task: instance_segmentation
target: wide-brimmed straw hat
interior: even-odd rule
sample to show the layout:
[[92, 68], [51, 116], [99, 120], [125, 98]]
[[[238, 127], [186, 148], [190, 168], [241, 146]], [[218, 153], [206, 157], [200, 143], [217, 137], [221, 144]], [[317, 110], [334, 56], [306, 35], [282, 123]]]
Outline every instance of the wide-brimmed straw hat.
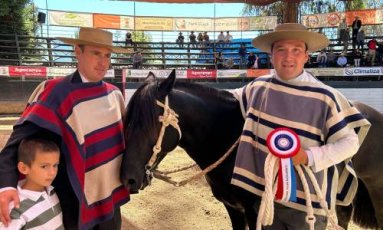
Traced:
[[112, 52], [121, 53], [131, 53], [131, 50], [123, 48], [124, 47], [113, 46], [113, 34], [107, 31], [101, 29], [93, 28], [89, 28], [81, 27], [79, 33], [79, 37], [77, 38], [73, 38], [59, 37], [55, 38], [57, 39], [64, 42], [65, 43], [73, 45], [88, 45], [97, 47], [101, 47], [110, 49]]
[[272, 44], [278, 41], [283, 40], [299, 40], [305, 42], [307, 46], [309, 52], [313, 52], [325, 48], [329, 45], [329, 39], [324, 35], [316, 32], [308, 31], [306, 27], [300, 24], [296, 23], [285, 23], [277, 25], [273, 32], [267, 34], [261, 35], [253, 39], [252, 43], [254, 47], [259, 49], [265, 52], [271, 53], [271, 48]]

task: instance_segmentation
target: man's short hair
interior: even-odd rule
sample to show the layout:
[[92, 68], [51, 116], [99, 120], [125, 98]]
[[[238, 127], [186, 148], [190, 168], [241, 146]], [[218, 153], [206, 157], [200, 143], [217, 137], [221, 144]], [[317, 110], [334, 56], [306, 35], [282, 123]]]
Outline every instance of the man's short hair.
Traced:
[[39, 151], [43, 153], [50, 152], [55, 152], [60, 153], [60, 151], [58, 147], [53, 141], [37, 138], [28, 138], [22, 140], [18, 148], [18, 161], [23, 163], [29, 166], [31, 166], [31, 165], [35, 158], [37, 151]]

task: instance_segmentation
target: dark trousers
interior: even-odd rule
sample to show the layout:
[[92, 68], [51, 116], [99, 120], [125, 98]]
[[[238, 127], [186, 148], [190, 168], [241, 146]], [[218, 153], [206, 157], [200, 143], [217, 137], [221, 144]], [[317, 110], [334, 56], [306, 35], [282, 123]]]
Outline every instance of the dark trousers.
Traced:
[[[274, 202], [274, 215], [273, 224], [269, 226], [263, 226], [262, 229], [265, 230], [310, 230], [309, 225], [305, 222], [306, 216], [306, 212], [304, 212], [284, 206]], [[315, 230], [325, 230], [327, 226], [327, 217], [315, 215], [316, 219], [315, 226], [314, 225]], [[254, 205], [257, 214], [260, 206], [260, 198]]]

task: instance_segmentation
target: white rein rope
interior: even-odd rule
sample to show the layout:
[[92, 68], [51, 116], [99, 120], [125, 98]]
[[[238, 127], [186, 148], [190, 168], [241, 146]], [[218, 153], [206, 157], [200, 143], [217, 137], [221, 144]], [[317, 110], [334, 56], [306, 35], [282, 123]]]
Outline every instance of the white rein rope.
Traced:
[[[261, 204], [259, 208], [257, 221], [257, 225], [256, 229], [261, 230], [263, 226], [271, 225], [273, 223], [274, 213], [274, 199], [276, 192], [276, 182], [273, 187], [274, 179], [278, 172], [278, 164], [280, 159], [272, 154], [268, 154], [266, 159], [264, 168], [265, 182], [265, 190], [262, 195], [262, 199]], [[302, 168], [306, 171], [313, 185], [318, 198], [320, 202], [320, 205], [325, 212], [331, 225], [329, 229], [340, 230], [344, 229], [338, 225], [337, 215], [333, 212], [336, 210], [329, 210], [327, 203], [324, 198], [323, 194], [313, 173], [308, 166], [296, 165], [295, 167], [302, 182], [303, 187], [306, 199], [306, 205], [307, 209], [306, 222], [310, 225], [310, 230], [314, 230], [314, 227], [316, 219], [314, 215], [314, 212], [311, 201], [311, 196], [308, 184], [305, 176], [303, 172]]]

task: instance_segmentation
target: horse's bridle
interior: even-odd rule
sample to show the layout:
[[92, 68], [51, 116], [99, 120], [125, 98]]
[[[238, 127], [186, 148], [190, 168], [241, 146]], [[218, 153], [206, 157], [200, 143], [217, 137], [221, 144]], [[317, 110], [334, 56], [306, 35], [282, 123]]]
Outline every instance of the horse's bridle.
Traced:
[[162, 124], [160, 132], [156, 143], [154, 147], [153, 148], [153, 153], [149, 161], [145, 166], [146, 174], [149, 184], [153, 176], [153, 172], [158, 164], [160, 162], [156, 162], [158, 158], [158, 153], [162, 152], [161, 151], [161, 147], [165, 130], [169, 125], [173, 126], [178, 132], [180, 141], [182, 134], [181, 130], [178, 124], [178, 115], [174, 110], [169, 107], [168, 96], [166, 96], [165, 99], [165, 103], [159, 102], [161, 101], [156, 100], [156, 104], [163, 108], [164, 110], [163, 115], [159, 116], [159, 120]]
[[190, 181], [201, 177], [205, 175], [216, 167], [220, 164], [226, 159], [239, 143], [240, 138], [229, 148], [223, 156], [222, 156], [215, 162], [203, 170], [187, 179], [180, 181], [174, 181], [169, 178], [166, 174], [179, 171], [193, 167], [195, 165], [186, 167], [181, 169], [166, 173], [155, 170], [159, 163], [160, 159], [157, 154], [161, 152], [161, 147], [165, 130], [169, 125], [173, 126], [177, 130], [179, 134], [179, 141], [182, 136], [181, 130], [178, 124], [178, 114], [174, 110], [169, 107], [168, 96], [165, 96], [165, 103], [156, 100], [156, 104], [163, 108], [164, 112], [162, 116], [159, 116], [159, 120], [162, 124], [158, 139], [153, 149], [153, 153], [149, 161], [145, 166], [145, 171], [147, 178], [149, 186], [154, 175], [158, 179], [163, 180], [175, 186], [181, 186], [186, 184]]

